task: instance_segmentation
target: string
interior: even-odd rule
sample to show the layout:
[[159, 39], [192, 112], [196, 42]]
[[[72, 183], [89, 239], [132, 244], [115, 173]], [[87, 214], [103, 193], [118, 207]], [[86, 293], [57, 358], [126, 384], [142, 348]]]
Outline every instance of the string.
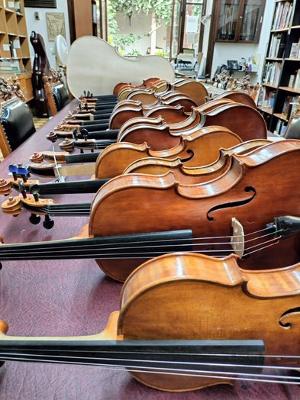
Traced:
[[[96, 247], [98, 249], [104, 248], [104, 250], [127, 249], [138, 249], [142, 246], [143, 248], [154, 247], [176, 247], [185, 246], [190, 244], [194, 246], [223, 245], [231, 245], [231, 241], [221, 242], [209, 242], [199, 243], [196, 241], [204, 240], [217, 239], [230, 238], [233, 236], [217, 236], [215, 237], [201, 237], [160, 239], [140, 240], [130, 240], [130, 236], [125, 244], [117, 239], [113, 244], [114, 247], [107, 247], [111, 243], [93, 243], [104, 238], [99, 237], [87, 239], [82, 239], [82, 241], [90, 240], [91, 243], [84, 245], [80, 243], [80, 239], [74, 242], [75, 243], [67, 242], [71, 239], [54, 244], [57, 249], [66, 250], [74, 246], [77, 251], [80, 244], [80, 249], [85, 248], [92, 249]], [[268, 234], [259, 236], [234, 243], [241, 244], [259, 240], [268, 236], [277, 234], [284, 231], [283, 229], [278, 229]], [[44, 243], [40, 242], [39, 250], [45, 250], [49, 249], [49, 246], [43, 247]], [[27, 246], [26, 244], [16, 244], [12, 246], [16, 249], [19, 247]], [[6, 246], [10, 247], [10, 245], [0, 245], [0, 251], [5, 250]], [[249, 233], [244, 235], [237, 235], [234, 237], [245, 237], [253, 234]], [[282, 236], [277, 236], [271, 240], [280, 238]], [[109, 236], [105, 238], [114, 238]], [[181, 243], [186, 241], [188, 243]], [[179, 244], [175, 242], [182, 242]], [[136, 244], [138, 246], [131, 246]], [[30, 242], [28, 246], [31, 246]]]
[[[218, 379], [226, 379], [239, 380], [242, 375], [242, 380], [249, 381], [256, 381], [276, 383], [299, 384], [300, 377], [296, 377], [287, 375], [281, 376], [263, 373], [259, 374], [248, 373], [244, 372], [200, 370], [196, 370], [180, 368], [180, 369], [175, 368], [151, 367], [122, 364], [117, 366], [103, 363], [98, 363], [95, 365], [102, 367], [113, 369], [123, 370], [124, 367], [131, 372], [150, 373], [174, 375], [179, 376], [202, 377], [208, 377]], [[83, 365], [89, 365], [93, 366], [96, 364], [85, 362], [50, 360], [34, 359], [30, 354], [30, 361], [34, 361], [52, 363], [57, 363]], [[11, 356], [5, 356], [5, 361], [29, 361], [26, 358]], [[0, 353], [0, 359], [4, 358]], [[286, 371], [292, 368], [286, 367]], [[250, 364], [245, 367], [249, 368]], [[161, 361], [156, 362], [161, 364]], [[263, 368], [263, 365], [258, 367]], [[78, 357], [76, 358], [80, 359], [82, 358]], [[146, 362], [143, 359], [142, 362]]]
[[[118, 254], [112, 253], [94, 253], [82, 254], [82, 248], [80, 254], [71, 254], [72, 258], [76, 256], [77, 259], [88, 258], [99, 258], [108, 260], [111, 259], [150, 259], [154, 257], [168, 253], [167, 251], [161, 252], [132, 253], [122, 253]], [[43, 259], [40, 248], [31, 252], [27, 251], [17, 255], [15, 251], [11, 253], [6, 254], [1, 252], [0, 253], [2, 259], [9, 259], [11, 255], [11, 260], [15, 260], [24, 258], [24, 254], [32, 260], [37, 259]], [[209, 250], [205, 249], [200, 251], [198, 250], [184, 250], [190, 253], [211, 253], [215, 254], [217, 253], [228, 254], [232, 254], [232, 249], [213, 249]], [[66, 254], [66, 252], [74, 250], [53, 250], [51, 254], [48, 253], [49, 249], [47, 249], [46, 259], [55, 259], [59, 258], [58, 255], [54, 254], [56, 252], [62, 253], [63, 259], [71, 256]], [[267, 245], [256, 249], [248, 253], [246, 252], [242, 255], [245, 256], [254, 253], [263, 249], [274, 245], [279, 242], [278, 238], [274, 238], [272, 244], [269, 240]], [[37, 251], [37, 255], [33, 254]], [[263, 245], [267, 242], [260, 244]]]

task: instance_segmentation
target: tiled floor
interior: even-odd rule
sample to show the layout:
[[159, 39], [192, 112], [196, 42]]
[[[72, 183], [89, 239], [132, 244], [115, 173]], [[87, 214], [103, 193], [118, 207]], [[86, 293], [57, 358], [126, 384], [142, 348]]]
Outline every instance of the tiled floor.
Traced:
[[[48, 122], [48, 118], [36, 118], [34, 117], [33, 119], [36, 130], [37, 130], [42, 127]], [[0, 163], [3, 159], [3, 156], [1, 152], [1, 149], [0, 151]]]

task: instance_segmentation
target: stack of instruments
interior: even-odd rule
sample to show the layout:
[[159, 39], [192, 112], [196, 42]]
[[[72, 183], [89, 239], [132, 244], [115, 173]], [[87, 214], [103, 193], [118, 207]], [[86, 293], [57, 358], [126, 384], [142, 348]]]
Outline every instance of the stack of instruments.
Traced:
[[[152, 77], [135, 86], [125, 82], [116, 85], [112, 95], [95, 96], [88, 91], [83, 94], [73, 112], [48, 135], [47, 139], [59, 146], [59, 151], [43, 149], [21, 164], [9, 166], [10, 175], [0, 179], [0, 194], [6, 197], [1, 206], [3, 212], [15, 217], [29, 211], [29, 221], [36, 226], [43, 219], [44, 229], [55, 228], [55, 218], [88, 217], [88, 224], [68, 239], [21, 243], [3, 243], [0, 247], [0, 260], [5, 268], [6, 261], [51, 260], [94, 259], [104, 273], [118, 283], [123, 283], [119, 310], [111, 314], [106, 328], [100, 334], [76, 337], [20, 337], [7, 335], [8, 326], [3, 320], [0, 324], [0, 360], [92, 365], [115, 369], [125, 368], [142, 384], [164, 391], [188, 391], [238, 380], [290, 384], [298, 384], [300, 380], [299, 306], [300, 284], [300, 219], [299, 184], [300, 142], [296, 140], [273, 141], [267, 138], [266, 125], [251, 97], [242, 91], [229, 91], [209, 101], [207, 91], [201, 83], [182, 79], [172, 84], [163, 79]], [[62, 194], [70, 195], [70, 202], [63, 203], [51, 197]], [[92, 201], [79, 202], [76, 196], [91, 193]]]

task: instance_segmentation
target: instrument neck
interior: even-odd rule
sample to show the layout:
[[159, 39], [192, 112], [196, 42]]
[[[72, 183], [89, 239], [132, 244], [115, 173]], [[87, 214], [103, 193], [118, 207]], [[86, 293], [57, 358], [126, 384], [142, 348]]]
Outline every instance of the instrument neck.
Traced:
[[180, 251], [190, 251], [192, 248], [192, 230], [179, 230], [177, 231], [156, 232], [137, 234], [123, 235], [102, 237], [78, 239], [69, 239], [44, 242], [37, 242], [22, 244], [9, 244], [0, 246], [0, 260], [39, 260], [48, 259], [95, 259], [93, 258], [106, 259], [135, 258], [139, 259], [151, 258], [166, 253], [178, 251], [178, 244], [181, 243]]
[[90, 180], [85, 180], [65, 182], [47, 183], [43, 183], [36, 185], [32, 185], [30, 188], [30, 193], [34, 193], [36, 191], [41, 195], [47, 195], [66, 194], [89, 193], [96, 193], [102, 185], [103, 186], [109, 179], [92, 179], [94, 180], [88, 179]]
[[182, 371], [204, 371], [211, 372], [221, 368], [212, 364], [222, 365], [222, 370], [237, 371], [241, 363], [245, 372], [245, 366], [252, 365], [259, 367], [263, 365], [264, 343], [259, 340], [151, 340], [126, 340], [122, 341], [100, 340], [98, 336], [79, 339], [73, 338], [17, 338], [4, 336], [0, 341], [0, 360], [24, 361], [48, 363], [78, 364], [128, 368], [132, 370], [151, 371], [159, 369], [175, 373]]

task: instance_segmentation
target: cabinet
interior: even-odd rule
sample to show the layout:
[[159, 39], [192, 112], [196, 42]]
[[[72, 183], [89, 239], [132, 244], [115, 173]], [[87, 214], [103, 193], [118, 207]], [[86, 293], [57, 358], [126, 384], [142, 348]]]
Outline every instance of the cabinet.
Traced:
[[257, 43], [259, 40], [265, 4], [265, 0], [216, 0], [216, 7], [215, 22], [216, 26], [215, 33], [216, 31], [215, 40], [217, 42], [229, 42], [252, 43]]
[[24, 94], [26, 101], [30, 101], [33, 97], [31, 79], [31, 64], [28, 38], [25, 18], [24, 5], [24, 0], [0, 0], [0, 75], [7, 79], [11, 76], [17, 76]]

